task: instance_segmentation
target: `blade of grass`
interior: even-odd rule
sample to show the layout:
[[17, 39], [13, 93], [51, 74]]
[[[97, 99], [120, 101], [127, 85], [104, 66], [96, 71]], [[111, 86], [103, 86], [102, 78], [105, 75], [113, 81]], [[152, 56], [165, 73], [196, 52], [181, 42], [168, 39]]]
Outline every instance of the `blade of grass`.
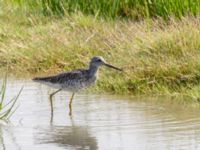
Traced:
[[23, 89], [23, 87], [22, 87], [19, 92], [18, 94], [13, 101], [13, 102], [9, 109], [7, 110], [5, 115], [3, 116], [8, 119], [10, 117], [8, 117], [16, 103], [16, 102], [19, 97], [19, 96], [21, 93]]
[[7, 81], [7, 74], [6, 74], [2, 84], [1, 95], [0, 109], [1, 111], [3, 103], [5, 96], [6, 89]]
[[[16, 107], [15, 109], [14, 108], [15, 104], [16, 104], [17, 100], [23, 89], [23, 87], [21, 88], [16, 97], [12, 98], [9, 102], [4, 105], [3, 104], [5, 97], [6, 88], [7, 82], [7, 75], [6, 75], [2, 85], [1, 94], [1, 101], [0, 106], [1, 104], [0, 108], [1, 106], [0, 111], [0, 119], [9, 119], [12, 114], [16, 111]], [[14, 109], [14, 111], [12, 111], [13, 109]]]

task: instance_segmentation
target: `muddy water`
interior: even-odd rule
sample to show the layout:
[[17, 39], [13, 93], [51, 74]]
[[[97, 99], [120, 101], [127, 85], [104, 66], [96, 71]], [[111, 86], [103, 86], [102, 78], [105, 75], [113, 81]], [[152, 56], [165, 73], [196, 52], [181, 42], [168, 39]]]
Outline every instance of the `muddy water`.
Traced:
[[139, 99], [140, 98], [132, 99], [126, 97], [106, 95], [97, 95], [78, 93], [75, 97], [73, 103], [73, 113], [72, 117], [68, 117], [68, 100], [71, 93], [63, 92], [58, 93], [54, 98], [54, 117], [52, 122], [50, 122], [51, 118], [50, 113], [50, 106], [48, 96], [53, 90], [47, 87], [29, 81], [9, 80], [7, 91], [7, 99], [11, 98], [17, 94], [22, 85], [24, 85], [24, 89], [19, 99], [18, 103], [19, 107], [11, 119], [9, 123], [0, 122], [0, 149], [11, 150], [41, 150], [46, 149], [50, 150], [79, 149], [89, 149], [93, 150], [97, 149], [104, 150], [114, 150], [118, 149], [125, 150], [153, 150], [186, 149], [200, 149], [200, 112], [192, 109], [184, 109], [184, 107], [180, 107], [169, 100], [169, 103], [164, 104], [153, 102], [147, 98]]

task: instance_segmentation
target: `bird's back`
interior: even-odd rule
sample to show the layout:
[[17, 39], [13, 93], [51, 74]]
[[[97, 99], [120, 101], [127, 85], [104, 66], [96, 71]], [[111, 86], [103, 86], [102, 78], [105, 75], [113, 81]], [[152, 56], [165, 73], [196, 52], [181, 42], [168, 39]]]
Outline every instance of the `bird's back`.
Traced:
[[70, 72], [65, 72], [54, 76], [42, 77], [37, 77], [33, 79], [34, 81], [42, 83], [52, 87], [69, 91], [73, 91], [73, 92], [87, 87], [94, 83], [96, 79], [96, 76], [91, 76], [89, 75], [89, 71], [87, 70], [82, 69], [78, 69]]

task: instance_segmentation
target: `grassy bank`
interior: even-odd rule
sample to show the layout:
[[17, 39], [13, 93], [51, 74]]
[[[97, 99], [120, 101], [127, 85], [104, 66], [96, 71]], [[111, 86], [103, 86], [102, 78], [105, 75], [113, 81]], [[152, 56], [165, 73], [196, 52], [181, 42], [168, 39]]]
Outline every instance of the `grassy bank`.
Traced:
[[42, 75], [47, 75], [57, 73], [61, 71], [74, 69], [81, 67], [87, 67], [90, 58], [96, 55], [101, 55], [109, 62], [125, 69], [125, 73], [119, 73], [101, 68], [100, 75], [100, 79], [96, 87], [97, 91], [105, 91], [118, 93], [135, 94], [177, 94], [188, 95], [195, 98], [199, 98], [200, 87], [200, 17], [183, 17], [180, 21], [171, 17], [168, 22], [158, 19], [155, 20], [151, 19], [137, 22], [129, 20], [123, 21], [124, 20], [107, 21], [103, 19], [97, 19], [92, 16], [85, 15], [78, 13], [60, 18], [52, 17], [47, 17], [43, 15], [28, 14], [11, 9], [2, 7], [2, 11], [0, 15], [0, 69], [8, 68], [10, 72], [19, 74]]

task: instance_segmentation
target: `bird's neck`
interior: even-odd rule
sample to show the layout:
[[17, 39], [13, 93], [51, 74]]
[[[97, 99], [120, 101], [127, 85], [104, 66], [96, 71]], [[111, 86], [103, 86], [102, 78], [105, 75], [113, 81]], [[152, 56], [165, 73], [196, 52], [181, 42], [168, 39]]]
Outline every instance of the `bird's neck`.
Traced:
[[90, 65], [89, 70], [89, 75], [91, 76], [95, 76], [97, 74], [99, 67], [98, 67], [94, 65]]

